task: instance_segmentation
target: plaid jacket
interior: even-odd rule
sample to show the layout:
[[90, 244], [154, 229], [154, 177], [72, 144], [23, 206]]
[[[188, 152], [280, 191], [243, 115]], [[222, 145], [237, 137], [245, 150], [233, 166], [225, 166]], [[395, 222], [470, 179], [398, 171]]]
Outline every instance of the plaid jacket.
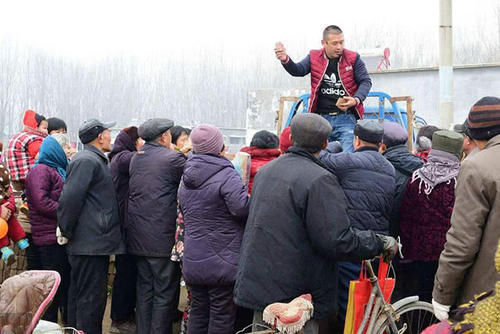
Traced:
[[29, 171], [35, 163], [34, 157], [30, 157], [28, 153], [28, 145], [34, 141], [39, 140], [41, 136], [33, 132], [23, 131], [13, 136], [9, 142], [7, 153], [7, 161], [12, 181], [24, 181]]

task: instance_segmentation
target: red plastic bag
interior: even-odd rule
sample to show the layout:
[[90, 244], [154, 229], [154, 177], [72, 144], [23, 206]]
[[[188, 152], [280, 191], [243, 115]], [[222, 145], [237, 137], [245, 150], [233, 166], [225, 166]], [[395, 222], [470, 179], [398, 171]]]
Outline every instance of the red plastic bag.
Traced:
[[[366, 276], [366, 266], [364, 260], [363, 262], [359, 280], [350, 282], [349, 291], [349, 296], [347, 308], [345, 325], [344, 330], [344, 334], [356, 334], [362, 322], [372, 289], [372, 286], [369, 280]], [[390, 298], [395, 286], [395, 278], [387, 278], [389, 268], [389, 264], [381, 260], [379, 261], [378, 276], [378, 282], [386, 302], [390, 302]]]

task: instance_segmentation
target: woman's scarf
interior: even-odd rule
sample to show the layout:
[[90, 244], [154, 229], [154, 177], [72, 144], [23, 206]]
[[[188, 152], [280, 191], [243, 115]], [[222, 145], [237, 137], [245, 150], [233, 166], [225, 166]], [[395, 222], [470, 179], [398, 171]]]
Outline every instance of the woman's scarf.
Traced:
[[458, 175], [460, 164], [458, 158], [454, 155], [445, 151], [435, 150], [431, 150], [429, 154], [428, 160], [423, 167], [415, 171], [412, 176], [411, 183], [420, 179], [419, 190], [420, 193], [422, 185], [424, 186], [424, 192], [426, 195], [430, 195], [433, 189], [438, 185], [442, 183], [449, 183], [453, 180], [456, 186], [456, 179]]
[[66, 177], [66, 169], [68, 165], [68, 160], [66, 155], [63, 149], [56, 139], [48, 135], [44, 140], [40, 148], [39, 154], [39, 158], [36, 163], [35, 166], [38, 164], [44, 164], [53, 168], [57, 170], [57, 171], [64, 181]]

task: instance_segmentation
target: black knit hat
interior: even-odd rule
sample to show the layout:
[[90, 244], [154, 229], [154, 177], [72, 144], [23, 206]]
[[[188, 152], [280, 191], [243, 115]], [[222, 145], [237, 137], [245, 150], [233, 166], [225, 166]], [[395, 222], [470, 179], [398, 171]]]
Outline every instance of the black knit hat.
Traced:
[[254, 134], [251, 141], [250, 146], [256, 147], [264, 149], [275, 149], [279, 147], [279, 140], [278, 136], [268, 131], [264, 130], [262, 130]]
[[467, 128], [472, 139], [481, 140], [488, 140], [496, 135], [500, 134], [500, 98], [488, 96], [482, 98], [473, 105], [469, 113], [467, 120]]

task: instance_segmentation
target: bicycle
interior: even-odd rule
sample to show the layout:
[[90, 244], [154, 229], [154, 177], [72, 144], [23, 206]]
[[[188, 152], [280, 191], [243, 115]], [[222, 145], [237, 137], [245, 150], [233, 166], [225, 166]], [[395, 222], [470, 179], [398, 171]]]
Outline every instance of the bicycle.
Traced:
[[[372, 260], [366, 260], [365, 263], [369, 280], [372, 286], [370, 297], [366, 306], [363, 319], [359, 328], [356, 334], [418, 334], [426, 328], [439, 321], [434, 315], [432, 304], [426, 302], [420, 301], [418, 296], [407, 297], [397, 301], [393, 304], [386, 302], [379, 284], [378, 278], [374, 271], [372, 264]], [[280, 333], [274, 328], [265, 326], [264, 331], [252, 332], [253, 334], [260, 333]]]
[[393, 304], [387, 303], [383, 296], [377, 277], [374, 272], [371, 259], [365, 261], [368, 273], [368, 278], [372, 286], [371, 292], [361, 325], [356, 334], [401, 334], [406, 333], [408, 334], [419, 333], [429, 326], [440, 321], [434, 315], [432, 304], [426, 302], [420, 301], [418, 296], [407, 297], [397, 301]]

